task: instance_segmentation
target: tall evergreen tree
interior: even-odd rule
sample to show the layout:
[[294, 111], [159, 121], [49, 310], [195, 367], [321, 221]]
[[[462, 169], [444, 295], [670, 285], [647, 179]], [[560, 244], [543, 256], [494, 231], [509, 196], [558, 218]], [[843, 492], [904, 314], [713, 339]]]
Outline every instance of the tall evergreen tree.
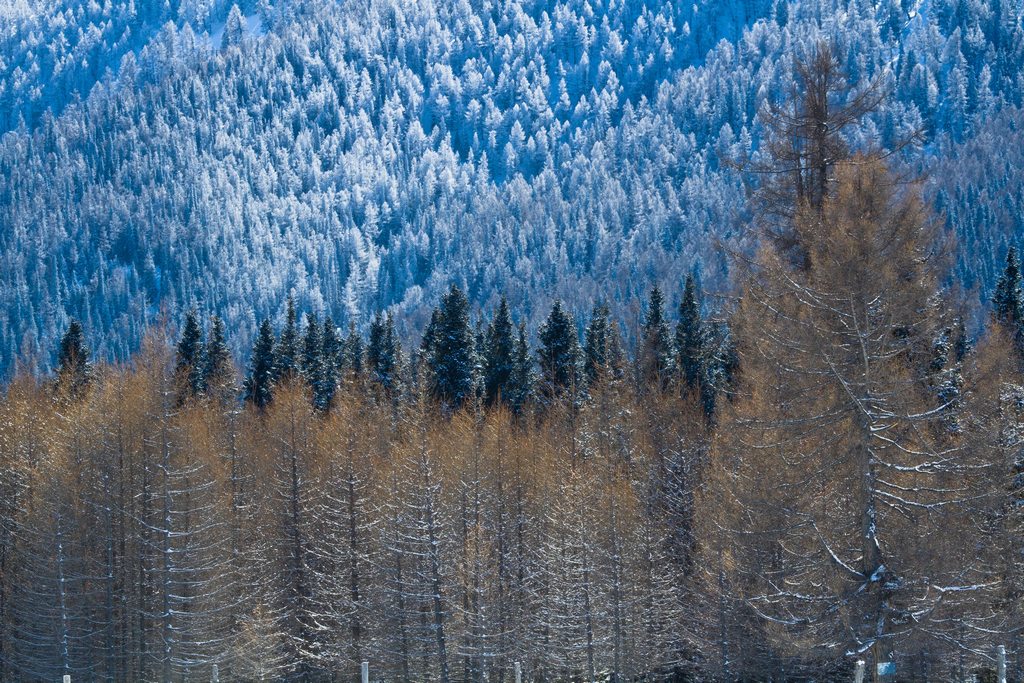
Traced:
[[525, 324], [520, 323], [515, 343], [513, 355], [512, 371], [503, 396], [514, 413], [520, 414], [530, 398], [533, 387], [533, 370]]
[[216, 315], [211, 318], [209, 338], [206, 348], [203, 373], [203, 383], [205, 390], [212, 394], [220, 392], [228, 393], [235, 393], [230, 388], [232, 371], [231, 366], [232, 361], [226, 338], [223, 320]]
[[650, 293], [644, 322], [641, 331], [640, 347], [638, 352], [639, 378], [643, 387], [655, 386], [662, 390], [667, 387], [672, 372], [674, 351], [665, 312], [663, 296], [659, 287], [655, 286]]
[[706, 360], [706, 338], [701, 311], [700, 293], [697, 289], [694, 277], [688, 274], [685, 283], [683, 296], [679, 309], [679, 321], [676, 327], [675, 337], [677, 354], [677, 365], [681, 380], [687, 389], [695, 389], [701, 381]]
[[483, 315], [477, 318], [473, 337], [472, 362], [472, 395], [478, 399], [482, 399], [484, 394], [484, 372], [486, 361], [486, 332], [484, 324]]
[[285, 324], [275, 350], [275, 381], [283, 381], [292, 379], [300, 372], [300, 344], [296, 310], [294, 297], [290, 294], [287, 301], [286, 318]]
[[594, 306], [590, 321], [585, 332], [584, 355], [584, 370], [588, 384], [592, 384], [598, 381], [604, 374], [608, 366], [608, 354], [610, 315], [607, 305], [599, 303]]
[[440, 325], [440, 310], [435, 307], [432, 311], [428, 324], [423, 334], [420, 346], [420, 358], [429, 359], [433, 357], [435, 349], [435, 345]]
[[244, 34], [245, 20], [243, 15], [237, 4], [233, 4], [230, 10], [226, 21], [224, 27], [221, 40], [221, 50], [236, 47], [240, 45]]
[[515, 369], [515, 361], [516, 341], [513, 324], [507, 301], [503, 295], [493, 319], [488, 327], [484, 344], [484, 394], [486, 405], [492, 405], [500, 397], [506, 404], [509, 402], [508, 387]]
[[413, 375], [413, 383], [418, 387], [425, 387], [430, 388], [433, 384], [431, 363], [435, 350], [435, 343], [440, 325], [440, 311], [436, 306], [432, 311], [427, 325], [423, 333], [419, 347], [414, 353], [415, 358], [411, 360], [411, 368]]
[[617, 322], [611, 321], [607, 334], [606, 361], [610, 377], [616, 381], [620, 381], [625, 377], [625, 373], [627, 362], [627, 357], [621, 332]]
[[58, 385], [72, 396], [77, 396], [85, 389], [92, 377], [92, 366], [90, 358], [90, 351], [85, 342], [84, 332], [81, 323], [72, 319], [60, 342], [57, 363], [57, 375]]
[[994, 317], [997, 323], [1003, 327], [1010, 336], [1020, 357], [1024, 360], [1024, 291], [1022, 291], [1022, 276], [1020, 263], [1017, 251], [1014, 247], [1010, 247], [1006, 260], [1006, 266], [1003, 273], [997, 283], [992, 301]]
[[345, 369], [342, 371], [353, 379], [357, 379], [362, 376], [364, 367], [364, 345], [362, 337], [356, 328], [355, 323], [350, 321], [347, 335], [343, 343], [343, 348], [342, 352], [343, 358], [341, 366]]
[[711, 331], [706, 327], [701, 310], [701, 294], [695, 279], [692, 274], [686, 277], [683, 296], [679, 309], [679, 320], [675, 332], [676, 364], [683, 394], [697, 395], [707, 418], [713, 417], [715, 396], [715, 380], [719, 364], [711, 347], [712, 337]]
[[401, 366], [401, 345], [397, 338], [394, 325], [393, 315], [389, 312], [386, 317], [382, 313], [378, 312], [371, 323], [368, 343], [366, 351], [366, 360], [371, 377], [389, 392], [394, 391], [398, 385]]
[[307, 312], [305, 332], [303, 336], [300, 364], [301, 375], [311, 389], [314, 389], [322, 374], [322, 365], [324, 361], [322, 354], [323, 350], [323, 341], [322, 332], [317, 315]]
[[443, 297], [439, 309], [432, 354], [428, 360], [431, 372], [431, 392], [435, 398], [451, 408], [457, 409], [472, 395], [474, 387], [474, 337], [469, 318], [469, 303], [462, 291], [454, 283]]
[[199, 324], [198, 315], [195, 309], [190, 309], [186, 315], [184, 328], [176, 349], [175, 378], [177, 386], [179, 406], [187, 400], [204, 392], [205, 349], [202, 337], [202, 330]]
[[251, 357], [249, 374], [245, 382], [245, 400], [262, 410], [272, 402], [277, 363], [275, 356], [275, 341], [272, 329], [268, 320], [264, 319], [261, 323]]
[[343, 344], [339, 336], [338, 331], [331, 317], [326, 316], [322, 330], [321, 362], [319, 373], [314, 390], [314, 401], [317, 407], [322, 410], [329, 409], [338, 385], [339, 371], [342, 364]]
[[580, 346], [575, 322], [572, 315], [564, 307], [561, 301], [556, 300], [549, 315], [538, 330], [538, 338], [540, 345], [537, 351], [541, 374], [541, 383], [540, 390], [545, 399], [550, 402], [567, 390], [575, 393], [580, 383]]

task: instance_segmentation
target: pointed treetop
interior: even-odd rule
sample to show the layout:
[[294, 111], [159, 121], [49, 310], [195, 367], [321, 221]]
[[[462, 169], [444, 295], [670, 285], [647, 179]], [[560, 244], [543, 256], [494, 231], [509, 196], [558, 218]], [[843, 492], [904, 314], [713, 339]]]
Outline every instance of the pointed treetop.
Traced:
[[179, 403], [190, 397], [197, 396], [204, 391], [205, 350], [197, 311], [193, 308], [187, 312], [181, 337], [176, 348], [176, 359], [175, 376], [179, 386]]
[[250, 364], [250, 371], [245, 383], [245, 400], [262, 410], [272, 402], [276, 362], [274, 350], [275, 345], [273, 332], [269, 320], [265, 319], [261, 322], [253, 349]]
[[483, 346], [484, 360], [484, 395], [487, 405], [491, 405], [500, 397], [507, 404], [509, 400], [508, 386], [514, 371], [516, 338], [512, 318], [506, 298], [502, 296], [493, 319], [488, 326]]
[[506, 389], [502, 396], [506, 396], [509, 407], [517, 414], [521, 414], [532, 393], [533, 381], [533, 367], [526, 332], [525, 324], [520, 323], [516, 339], [513, 358], [513, 369]]
[[453, 284], [443, 297], [437, 310], [437, 326], [433, 333], [432, 351], [427, 360], [432, 375], [431, 394], [447, 406], [456, 409], [473, 396], [475, 368], [475, 337], [470, 322], [468, 299], [458, 286]]
[[235, 392], [230, 387], [232, 380], [232, 361], [230, 352], [227, 345], [224, 323], [220, 317], [215, 315], [211, 317], [209, 338], [206, 349], [206, 353], [203, 382], [205, 388], [212, 394], [216, 392], [222, 393]]
[[549, 401], [560, 395], [566, 390], [575, 391], [579, 384], [580, 348], [575, 322], [571, 314], [565, 310], [561, 302], [556, 300], [549, 315], [538, 331], [540, 346], [537, 351], [538, 359], [541, 370], [541, 391]]
[[300, 364], [300, 350], [296, 308], [293, 295], [289, 294], [287, 301], [285, 325], [283, 329], [275, 352], [277, 366], [275, 370], [275, 380], [280, 381], [291, 379], [298, 373]]
[[664, 298], [659, 287], [655, 285], [650, 293], [643, 323], [638, 357], [641, 381], [645, 385], [654, 385], [662, 389], [666, 387], [671, 375], [674, 359], [673, 340], [671, 339], [665, 313]]
[[1008, 251], [1005, 269], [997, 283], [993, 297], [993, 306], [995, 318], [999, 323], [1016, 328], [1024, 322], [1024, 305], [1022, 293], [1022, 277], [1019, 259], [1016, 248], [1011, 246]]
[[584, 368], [588, 383], [594, 383], [603, 377], [608, 365], [608, 351], [610, 315], [607, 305], [600, 302], [594, 306], [590, 322], [585, 330]]
[[57, 379], [59, 384], [64, 387], [73, 395], [79, 394], [91, 380], [92, 368], [89, 349], [85, 342], [84, 332], [80, 322], [72, 319], [60, 342], [58, 353]]

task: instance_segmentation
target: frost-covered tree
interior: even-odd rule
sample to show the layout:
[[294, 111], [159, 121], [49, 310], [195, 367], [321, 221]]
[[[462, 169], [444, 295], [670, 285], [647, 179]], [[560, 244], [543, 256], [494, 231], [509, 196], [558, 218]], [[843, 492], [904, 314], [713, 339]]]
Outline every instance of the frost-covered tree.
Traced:
[[223, 30], [221, 45], [220, 46], [222, 50], [241, 45], [245, 26], [245, 18], [237, 4], [233, 4], [228, 14]]

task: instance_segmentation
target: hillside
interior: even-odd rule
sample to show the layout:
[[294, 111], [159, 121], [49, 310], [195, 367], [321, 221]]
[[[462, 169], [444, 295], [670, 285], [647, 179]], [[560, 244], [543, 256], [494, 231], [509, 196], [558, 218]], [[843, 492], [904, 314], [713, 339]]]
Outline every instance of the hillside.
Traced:
[[304, 307], [364, 326], [374, 310], [394, 305], [405, 336], [422, 329], [430, 307], [453, 280], [464, 288], [475, 306], [493, 306], [501, 292], [533, 324], [559, 296], [576, 312], [603, 295], [632, 336], [640, 295], [658, 281], [674, 292], [685, 273], [697, 270], [711, 292], [730, 286], [720, 243], [747, 250], [755, 239], [741, 229], [746, 210], [744, 179], [721, 164], [724, 158], [758, 153], [760, 104], [786, 92], [794, 60], [824, 35], [837, 41], [851, 79], [886, 78], [894, 95], [861, 134], [889, 144], [920, 127], [926, 143], [906, 156], [929, 172], [929, 193], [965, 244], [956, 273], [966, 286], [987, 291], [1022, 220], [1021, 168], [1024, 29], [1019, 6], [1004, 1], [849, 2], [560, 2], [300, 1], [244, 8], [225, 20], [229, 9], [216, 3], [64, 3], [44, 13], [26, 0], [0, 33], [3, 82], [0, 158], [0, 370], [7, 372], [17, 355], [33, 355], [48, 366], [53, 342], [73, 316], [82, 319], [101, 356], [125, 358], [162, 308], [180, 313], [192, 304], [225, 317], [238, 352], [250, 348], [258, 319], [279, 316], [290, 291]]

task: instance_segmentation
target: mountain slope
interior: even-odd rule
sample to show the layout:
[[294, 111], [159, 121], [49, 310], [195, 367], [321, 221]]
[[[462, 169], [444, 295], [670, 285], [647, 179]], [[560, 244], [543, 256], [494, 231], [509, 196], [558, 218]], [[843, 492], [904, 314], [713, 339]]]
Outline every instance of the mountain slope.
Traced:
[[[536, 319], [558, 295], [575, 308], [606, 296], [629, 329], [636, 319], [638, 295], [656, 281], [675, 291], [682, 275], [697, 267], [712, 290], [726, 285], [727, 265], [715, 245], [722, 240], [745, 249], [743, 180], [720, 164], [722, 157], [757, 151], [760, 102], [786, 90], [793, 59], [822, 36], [836, 39], [854, 80], [881, 74], [894, 85], [895, 96], [862, 133], [890, 143], [912, 128], [925, 127], [927, 163], [955, 164], [996, 142], [984, 132], [997, 113], [1005, 128], [1019, 130], [1024, 58], [1020, 9], [1000, 0], [931, 2], [906, 8], [896, 4], [755, 1], [677, 6], [667, 2], [437, 2], [376, 0], [343, 3], [309, 0], [266, 11], [267, 35], [237, 38], [218, 51], [188, 26], [164, 28], [135, 56], [129, 53], [114, 77], [100, 78], [85, 101], [2, 138], [0, 161], [0, 368], [21, 352], [43, 356], [70, 316], [83, 318], [101, 353], [124, 357], [165, 302], [175, 311], [192, 304], [227, 317], [238, 350], [247, 349], [259, 318], [278, 315], [289, 290], [307, 307], [361, 321], [379, 307], [397, 305], [407, 334], [422, 326], [425, 306], [452, 280], [464, 286], [475, 304], [489, 306], [505, 291], [515, 308]], [[997, 192], [989, 173], [978, 172], [953, 189], [938, 175], [932, 191], [961, 231], [976, 230], [986, 211], [1007, 218], [984, 222], [985, 241], [959, 265], [961, 277], [984, 284], [1020, 222], [1019, 199]], [[1019, 177], [1021, 159], [1008, 157], [1002, 168], [1007, 177]]]

